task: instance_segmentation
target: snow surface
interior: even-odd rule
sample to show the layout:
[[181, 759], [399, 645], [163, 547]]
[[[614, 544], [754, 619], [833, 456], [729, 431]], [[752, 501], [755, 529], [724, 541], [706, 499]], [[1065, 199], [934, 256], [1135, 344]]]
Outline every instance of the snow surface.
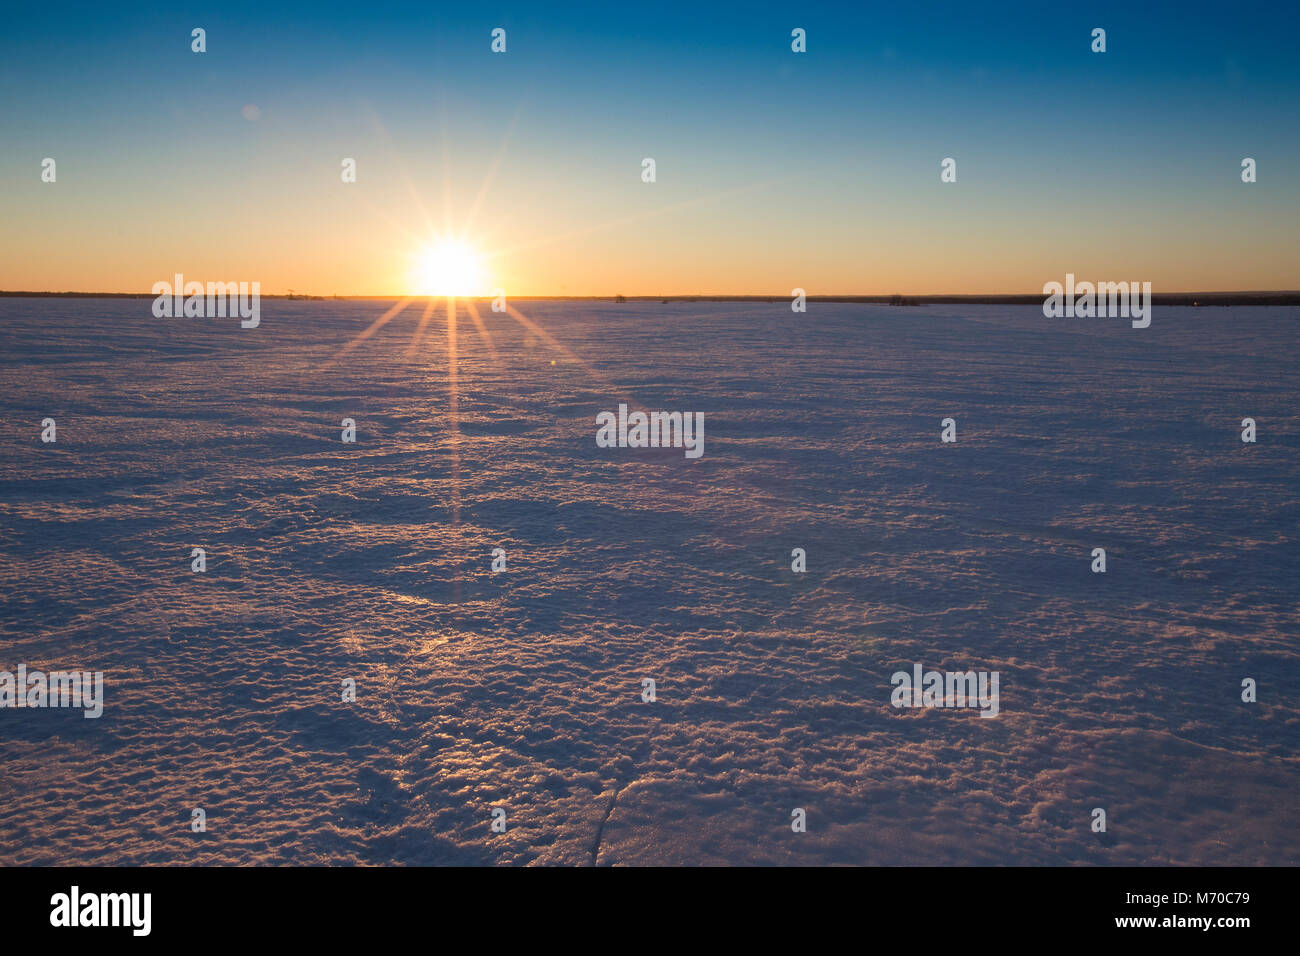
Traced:
[[[1300, 631], [1300, 310], [1283, 308], [1156, 309], [1148, 330], [1109, 319], [1046, 320], [1037, 307], [891, 307], [814, 303], [800, 316], [787, 303], [515, 303], [547, 336], [487, 311], [495, 356], [463, 314], [457, 322], [459, 439], [452, 433], [446, 317], [440, 308], [412, 353], [420, 305], [337, 357], [390, 303], [264, 301], [257, 330], [228, 319], [153, 319], [149, 300], [1, 299], [0, 320], [0, 667], [104, 670], [107, 703], [99, 721], [70, 710], [0, 710], [0, 863], [398, 863], [1297, 864], [1300, 860], [1297, 687]], [[597, 449], [594, 416], [619, 404], [705, 413], [705, 457], [688, 461], [680, 450]], [[889, 675], [920, 661], [926, 668], [1001, 672], [1001, 714], [891, 708]], [[940, 444], [940, 419], [957, 419], [958, 443]], [[1090, 573], [1092, 547], [1108, 549], [1108, 573]], [[190, 548], [207, 549], [208, 573], [190, 572]], [[1257, 419], [1259, 443], [1241, 443], [1240, 420]], [[40, 443], [40, 420], [57, 419], [57, 444]], [[791, 548], [807, 549], [808, 573], [790, 572]], [[792, 808], [807, 808], [808, 833], [790, 832]], [[1240, 701], [1242, 678], [1258, 680], [1259, 703]], [[1108, 833], [1091, 833], [1091, 809], [1107, 809]], [[341, 418], [357, 420], [358, 443], [341, 443]], [[190, 832], [191, 808], [208, 812], [208, 833]], [[490, 832], [494, 806], [507, 808], [508, 832]], [[491, 574], [491, 549], [507, 549], [508, 571]], [[657, 680], [657, 703], [641, 702], [641, 678]], [[358, 702], [341, 703], [340, 681], [357, 680]]]

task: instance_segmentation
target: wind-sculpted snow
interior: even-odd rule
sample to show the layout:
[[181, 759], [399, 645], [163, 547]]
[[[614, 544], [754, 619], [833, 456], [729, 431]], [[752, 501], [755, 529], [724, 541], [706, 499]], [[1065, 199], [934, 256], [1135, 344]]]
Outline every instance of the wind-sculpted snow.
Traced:
[[[1052, 320], [1030, 307], [890, 307], [813, 303], [799, 316], [786, 303], [513, 303], [555, 341], [482, 309], [495, 354], [461, 313], [453, 404], [446, 318], [440, 307], [412, 353], [420, 303], [340, 355], [391, 303], [265, 301], [257, 330], [224, 320], [154, 320], [147, 300], [0, 300], [0, 666], [104, 671], [105, 714], [94, 721], [73, 710], [0, 709], [0, 863], [501, 864], [505, 863], [1244, 864], [1300, 862], [1297, 686], [1300, 584], [1300, 316], [1294, 308], [1156, 309], [1148, 330], [1109, 320]], [[1001, 672], [1001, 713], [891, 707], [890, 675], [914, 665]], [[597, 448], [595, 416], [620, 404], [705, 413], [705, 454], [691, 461], [678, 449]], [[1241, 443], [1242, 418], [1258, 421], [1258, 443]], [[491, 832], [491, 808], [507, 809], [508, 831]], [[958, 442], [939, 442], [944, 417], [956, 419]], [[1093, 547], [1108, 553], [1106, 574], [1089, 571]], [[207, 572], [190, 571], [191, 548], [207, 550]], [[807, 809], [808, 832], [791, 832], [793, 808]], [[1094, 807], [1108, 812], [1107, 833], [1090, 832]], [[357, 443], [340, 441], [342, 418], [356, 420]], [[790, 571], [794, 547], [807, 550], [807, 573]], [[207, 833], [190, 831], [193, 808], [207, 811]], [[1241, 701], [1245, 677], [1258, 681], [1258, 703]], [[39, 440], [45, 417], [57, 420], [57, 442]], [[495, 547], [506, 549], [507, 571], [491, 573]], [[641, 702], [644, 677], [656, 680], [656, 702]], [[340, 700], [344, 679], [357, 681], [356, 703]]]

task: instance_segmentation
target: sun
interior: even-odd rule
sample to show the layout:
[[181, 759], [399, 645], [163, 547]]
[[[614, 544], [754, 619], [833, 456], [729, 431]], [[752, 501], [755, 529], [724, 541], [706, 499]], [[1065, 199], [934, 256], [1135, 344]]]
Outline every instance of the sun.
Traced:
[[438, 241], [420, 250], [416, 256], [411, 278], [413, 293], [417, 295], [456, 297], [477, 297], [485, 294], [486, 277], [481, 257], [472, 246], [461, 240], [448, 239]]

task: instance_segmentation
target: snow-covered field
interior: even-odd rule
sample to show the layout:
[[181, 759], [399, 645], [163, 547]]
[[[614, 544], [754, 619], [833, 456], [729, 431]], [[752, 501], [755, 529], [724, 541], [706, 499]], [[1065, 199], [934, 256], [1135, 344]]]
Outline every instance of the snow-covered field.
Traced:
[[[787, 303], [515, 303], [546, 335], [486, 311], [495, 353], [460, 315], [455, 408], [442, 309], [410, 349], [423, 307], [413, 306], [329, 365], [389, 304], [265, 301], [257, 330], [227, 319], [153, 319], [149, 300], [0, 300], [0, 668], [103, 670], [106, 711], [94, 721], [73, 710], [0, 709], [0, 863], [589, 864], [735, 863], [990, 864], [1300, 864], [1300, 712], [1300, 309], [1158, 307], [1148, 330], [1107, 319], [1047, 320], [1038, 308], [816, 304], [795, 316]], [[705, 413], [705, 452], [596, 448], [595, 415], [620, 404]], [[941, 670], [998, 670], [1002, 712], [892, 708], [890, 675], [918, 663]], [[1258, 421], [1258, 443], [1240, 441], [1242, 418]], [[958, 442], [940, 443], [942, 418], [956, 419]], [[1108, 551], [1107, 573], [1090, 572], [1092, 548]], [[207, 549], [207, 573], [190, 572], [194, 547]], [[340, 441], [342, 418], [356, 419], [357, 443]], [[207, 833], [190, 832], [193, 808], [207, 811]], [[794, 547], [807, 550], [807, 573], [790, 571]], [[1258, 703], [1241, 702], [1245, 677], [1258, 681]], [[794, 807], [807, 809], [807, 833], [790, 830]], [[507, 810], [507, 832], [492, 833], [492, 808]], [[1094, 807], [1106, 808], [1107, 833], [1091, 832]], [[57, 442], [39, 440], [45, 417], [57, 420]], [[507, 571], [491, 573], [494, 547], [506, 549]], [[356, 679], [356, 703], [340, 700], [344, 679]], [[656, 680], [657, 701], [641, 702], [645, 677]]]

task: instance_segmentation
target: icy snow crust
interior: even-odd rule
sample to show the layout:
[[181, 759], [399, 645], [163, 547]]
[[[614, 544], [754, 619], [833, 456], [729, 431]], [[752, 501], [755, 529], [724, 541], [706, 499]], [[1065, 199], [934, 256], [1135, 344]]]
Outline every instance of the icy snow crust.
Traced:
[[[496, 358], [462, 312], [457, 323], [459, 439], [451, 429], [446, 316], [440, 307], [412, 354], [418, 303], [326, 368], [390, 303], [264, 301], [258, 330], [225, 319], [154, 320], [147, 300], [0, 300], [0, 666], [105, 671], [105, 715], [93, 721], [72, 710], [0, 710], [0, 864], [719, 864], [1247, 864], [1300, 862], [1296, 705], [1300, 532], [1300, 314], [1289, 308], [1157, 309], [1149, 330], [1116, 319], [1047, 320], [1036, 307], [891, 307], [814, 302], [799, 316], [786, 303], [513, 303], [565, 348], [483, 309]], [[618, 405], [705, 412], [706, 454], [595, 447], [595, 415]], [[892, 708], [889, 675], [916, 662], [937, 670], [999, 670], [1002, 712]], [[943, 417], [957, 419], [958, 443], [939, 442]], [[42, 418], [57, 419], [58, 443], [40, 443]], [[1092, 548], [1107, 549], [1108, 573], [1090, 573]], [[1241, 703], [1242, 678], [1258, 681], [1259, 703]], [[207, 549], [207, 573], [190, 572], [191, 548]], [[1108, 833], [1090, 832], [1092, 808], [1107, 809]], [[507, 809], [508, 832], [491, 833], [491, 808]], [[1245, 416], [1258, 420], [1258, 444], [1240, 442]], [[342, 418], [356, 419], [358, 443], [340, 442]], [[793, 547], [807, 550], [807, 574], [790, 572]], [[794, 807], [807, 809], [808, 833], [790, 832]], [[191, 833], [192, 808], [207, 811], [208, 833]], [[508, 571], [491, 573], [492, 548], [507, 550]], [[357, 703], [340, 701], [343, 679], [357, 680]], [[643, 677], [657, 681], [657, 702], [641, 702]]]

